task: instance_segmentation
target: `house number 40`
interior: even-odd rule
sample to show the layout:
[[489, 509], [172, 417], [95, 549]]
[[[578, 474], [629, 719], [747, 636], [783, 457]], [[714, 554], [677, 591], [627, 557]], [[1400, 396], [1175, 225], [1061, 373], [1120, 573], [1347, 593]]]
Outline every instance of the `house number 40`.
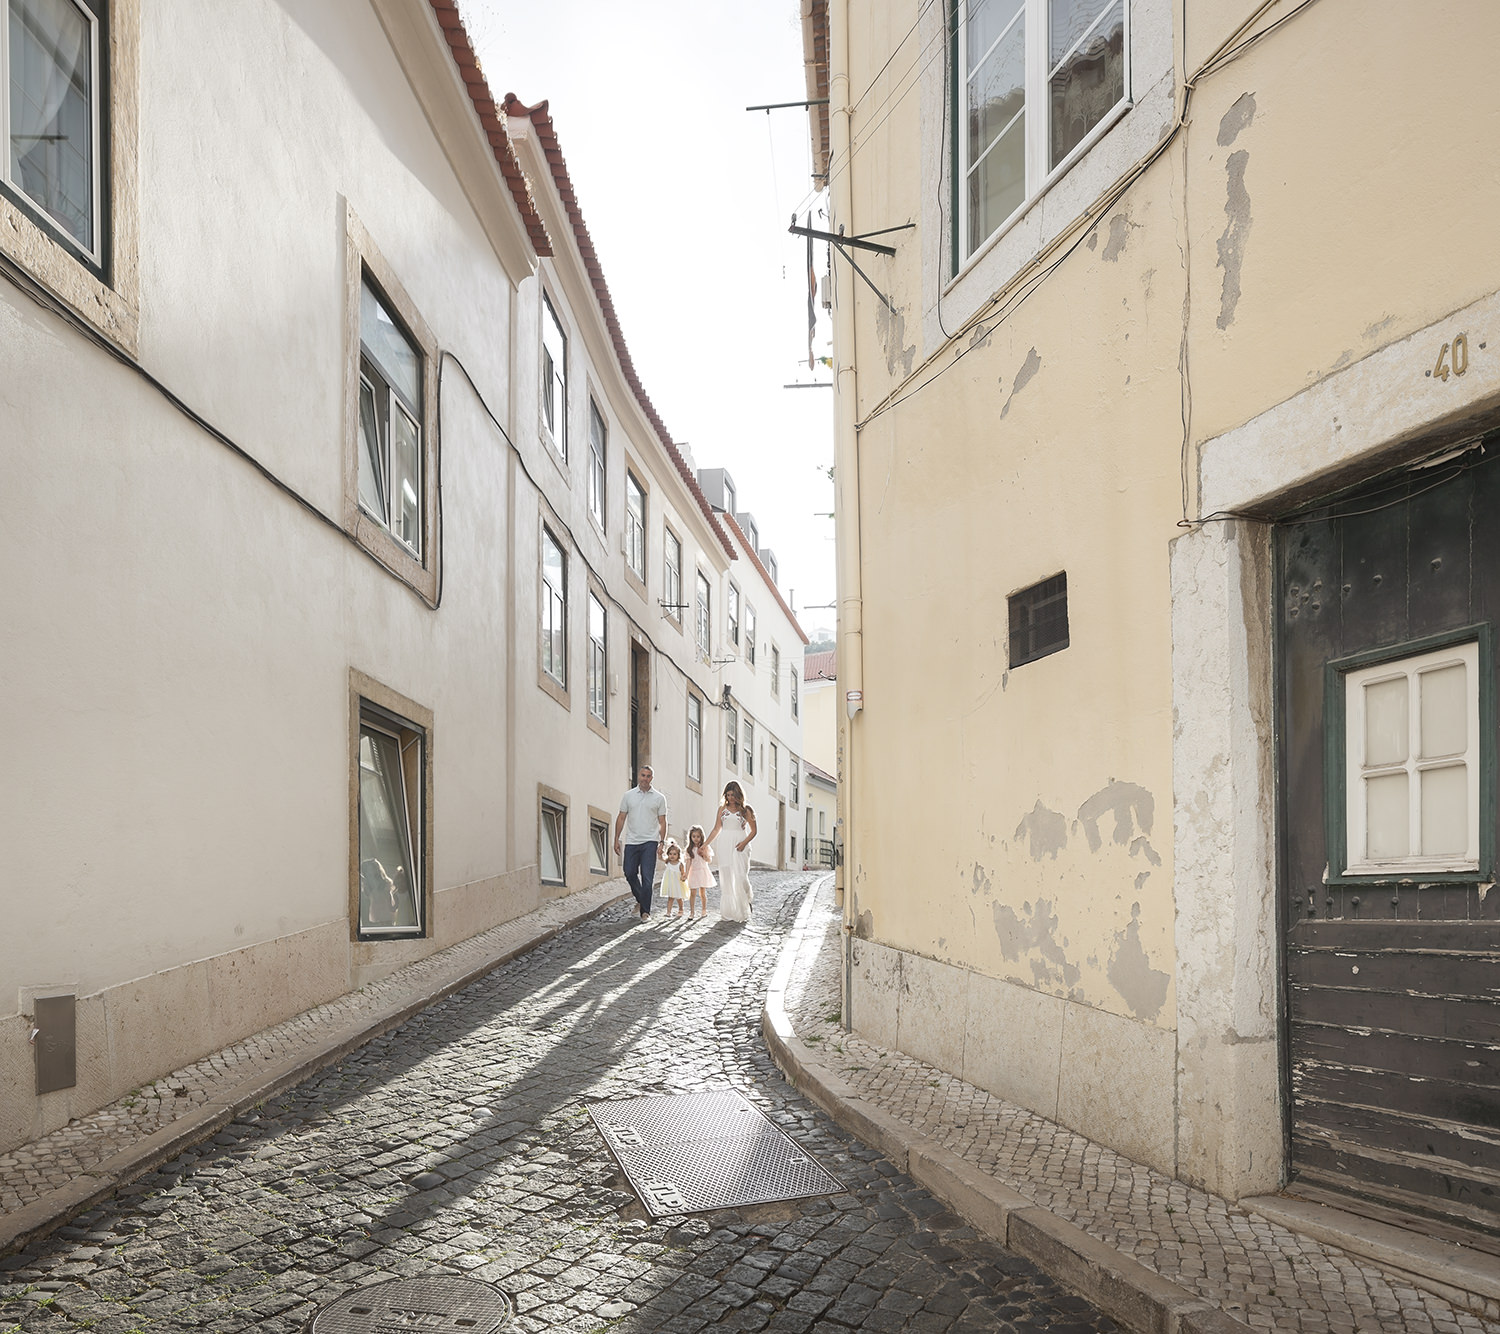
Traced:
[[1467, 372], [1469, 363], [1468, 342], [1466, 333], [1460, 333], [1454, 337], [1451, 343], [1443, 343], [1436, 364], [1429, 374], [1446, 382], [1451, 374], [1455, 376], [1462, 376]]

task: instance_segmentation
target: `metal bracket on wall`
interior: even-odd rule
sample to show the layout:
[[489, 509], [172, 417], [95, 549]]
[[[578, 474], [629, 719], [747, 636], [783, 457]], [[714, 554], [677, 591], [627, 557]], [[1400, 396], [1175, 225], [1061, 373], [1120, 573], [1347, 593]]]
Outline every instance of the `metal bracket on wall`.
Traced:
[[915, 228], [913, 222], [858, 235], [845, 235], [841, 224], [836, 233], [805, 226], [799, 226], [793, 213], [789, 233], [807, 237], [811, 240], [822, 240], [832, 245], [893, 315], [897, 313], [893, 304], [860, 267], [849, 252], [849, 248], [856, 248], [892, 257], [897, 253], [894, 247], [873, 241], [869, 238]]

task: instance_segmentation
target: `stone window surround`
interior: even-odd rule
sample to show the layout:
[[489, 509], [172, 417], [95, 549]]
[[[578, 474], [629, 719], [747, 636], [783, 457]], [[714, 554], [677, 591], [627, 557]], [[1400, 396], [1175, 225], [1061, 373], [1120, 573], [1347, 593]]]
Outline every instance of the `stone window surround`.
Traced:
[[702, 777], [705, 767], [704, 762], [705, 750], [705, 732], [708, 714], [707, 700], [691, 683], [687, 687], [687, 697], [689, 701], [696, 699], [699, 704], [699, 777], [695, 779], [691, 775], [687, 761], [691, 746], [691, 733], [687, 726], [689, 704], [685, 704], [685, 733], [684, 778], [686, 788], [701, 795], [703, 791]]
[[[571, 816], [571, 804], [566, 793], [538, 781], [537, 788], [536, 826], [537, 840], [537, 865], [538, 878], [544, 892], [548, 890], [561, 890], [566, 892], [567, 882], [569, 847], [569, 828]], [[561, 880], [555, 881], [541, 878], [541, 851], [545, 836], [542, 823], [544, 804], [560, 807], [562, 812], [563, 844], [561, 851]]]
[[[605, 653], [603, 689], [604, 695], [605, 719], [597, 718], [586, 698], [585, 717], [590, 730], [607, 742], [610, 736], [609, 718], [610, 712], [611, 681], [614, 675], [611, 665], [612, 649], [610, 619], [612, 602], [604, 587], [593, 576], [590, 571], [587, 581], [587, 593], [600, 604], [605, 613]], [[592, 634], [587, 634], [589, 662], [592, 663]], [[585, 685], [587, 694], [588, 684], [587, 679]]]
[[[610, 859], [612, 855], [612, 824], [614, 816], [604, 809], [589, 805], [587, 810], [590, 827], [590, 874], [606, 878], [610, 873]], [[605, 833], [605, 868], [599, 871], [592, 863], [592, 831], [594, 824], [603, 826]]]
[[[1055, 175], [956, 269], [953, 264], [952, 113], [949, 104], [948, 59], [930, 61], [922, 76], [921, 98], [922, 250], [922, 328], [925, 347], [933, 352], [949, 341], [948, 333], [969, 321], [993, 295], [1008, 284], [1040, 250], [1067, 230], [1110, 186], [1156, 147], [1160, 134], [1175, 118], [1177, 93], [1173, 6], [1169, 0], [1127, 0], [1128, 66], [1127, 96], [1091, 133], [1091, 145], [1066, 168]], [[945, 46], [946, 4], [928, 6], [920, 20], [922, 50]]]
[[[621, 488], [622, 512], [621, 537], [622, 563], [626, 582], [644, 599], [649, 597], [648, 586], [650, 563], [649, 533], [652, 508], [650, 473], [633, 460], [627, 450], [625, 454], [625, 476]], [[642, 531], [642, 569], [644, 577], [639, 576], [630, 563], [629, 546], [630, 524], [628, 514], [630, 483], [632, 478], [638, 486], [643, 498]]]
[[[422, 939], [435, 938], [433, 870], [434, 720], [433, 712], [353, 667], [349, 668], [349, 737], [348, 741], [349, 793], [348, 911], [350, 939], [356, 951], [356, 964], [371, 961], [360, 956], [376, 951], [386, 941], [375, 938], [361, 938], [358, 933], [360, 882], [359, 799], [359, 745], [363, 704], [370, 703], [406, 721], [424, 736], [424, 766], [421, 797], [422, 805], [420, 825], [422, 846], [419, 856], [423, 905]], [[393, 938], [392, 943], [409, 940], [410, 936]]]
[[562, 535], [569, 531], [543, 499], [540, 504], [536, 543], [537, 566], [536, 571], [537, 618], [536, 659], [537, 681], [540, 688], [565, 708], [571, 710], [571, 684], [573, 677], [571, 658], [575, 637], [569, 622], [573, 616], [573, 598], [566, 593], [564, 599], [565, 632], [564, 637], [564, 655], [566, 683], [560, 682], [548, 672], [545, 666], [541, 611], [546, 594], [544, 578], [544, 542], [549, 532], [563, 554], [565, 583], [571, 593], [570, 558], [576, 554]]
[[[437, 405], [439, 349], [435, 335], [346, 199], [344, 214], [345, 228], [343, 494], [342, 519], [346, 533], [377, 562], [415, 588], [430, 606], [436, 606], [441, 539], [437, 524], [440, 454]], [[359, 503], [361, 295], [366, 273], [418, 346], [423, 358], [421, 422], [422, 436], [422, 557], [417, 557], [378, 521], [365, 513]]]
[[139, 249], [138, 160], [141, 0], [110, 0], [105, 19], [108, 42], [106, 78], [101, 83], [109, 104], [101, 111], [107, 130], [108, 153], [101, 208], [104, 254], [103, 275], [7, 194], [0, 192], [0, 251], [134, 360], [139, 351]]
[[[678, 545], [678, 587], [676, 595], [679, 602], [685, 597], [685, 573], [684, 566], [686, 562], [687, 548], [675, 526], [663, 517], [664, 533], [662, 547], [663, 571], [663, 593], [662, 600], [665, 604], [672, 591], [666, 586], [666, 558], [669, 538], [676, 540]], [[662, 608], [664, 618], [680, 633], [684, 633], [685, 619], [682, 606]]]

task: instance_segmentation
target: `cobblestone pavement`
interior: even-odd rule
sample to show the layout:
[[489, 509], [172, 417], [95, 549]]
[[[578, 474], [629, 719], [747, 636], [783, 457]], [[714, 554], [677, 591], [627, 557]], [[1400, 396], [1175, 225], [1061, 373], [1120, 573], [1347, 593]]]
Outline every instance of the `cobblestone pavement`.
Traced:
[[138, 1089], [118, 1101], [12, 1151], [0, 1155], [0, 1212], [12, 1212], [94, 1169], [115, 1154], [218, 1097], [243, 1078], [312, 1049], [331, 1032], [370, 1015], [392, 1000], [456, 968], [462, 971], [512, 951], [566, 919], [567, 914], [604, 904], [624, 891], [624, 880], [615, 880], [543, 905], [540, 909], [404, 967], [385, 978], [298, 1015]]
[[1481, 1319], [1366, 1262], [1189, 1187], [916, 1059], [840, 1031], [840, 920], [829, 880], [821, 884], [786, 991], [786, 1012], [796, 1032], [857, 1094], [1038, 1204], [1258, 1329], [1323, 1333], [1500, 1334], [1500, 1323]]
[[[515, 1329], [680, 1334], [698, 1331], [1011, 1331], [1112, 1334], [1116, 1326], [1023, 1261], [982, 1239], [875, 1152], [845, 1134], [780, 1079], [758, 1034], [764, 987], [809, 875], [755, 874], [757, 922], [750, 927], [661, 921], [642, 927], [619, 906], [497, 970], [260, 1108], [47, 1239], [0, 1261], [0, 1331], [298, 1331], [316, 1307], [361, 1284], [420, 1274], [465, 1274], [499, 1283], [517, 1302]], [[693, 1091], [732, 1085], [822, 1160], [850, 1189], [841, 1195], [651, 1223], [643, 1217], [585, 1114], [586, 1099]]]

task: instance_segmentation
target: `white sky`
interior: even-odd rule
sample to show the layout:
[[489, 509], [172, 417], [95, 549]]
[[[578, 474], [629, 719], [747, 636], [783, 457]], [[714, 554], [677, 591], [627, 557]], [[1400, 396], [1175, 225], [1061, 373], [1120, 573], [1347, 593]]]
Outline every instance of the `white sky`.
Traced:
[[[800, 623], [810, 635], [834, 625], [833, 611], [812, 609], [834, 601], [833, 522], [833, 489], [825, 471], [832, 461], [832, 390], [782, 388], [814, 377], [807, 367], [805, 241], [786, 232], [794, 207], [803, 221], [812, 196], [807, 116], [802, 109], [747, 113], [745, 106], [805, 98], [798, 0], [684, 3], [679, 0], [556, 0], [527, 6], [488, 0], [460, 0], [464, 18], [497, 101], [511, 91], [528, 104], [546, 99], [641, 382], [675, 439], [689, 445], [698, 468], [727, 466], [738, 487], [740, 505], [756, 515], [762, 545], [776, 551], [782, 594], [794, 593]], [[816, 354], [829, 354], [827, 316], [820, 308]]]

